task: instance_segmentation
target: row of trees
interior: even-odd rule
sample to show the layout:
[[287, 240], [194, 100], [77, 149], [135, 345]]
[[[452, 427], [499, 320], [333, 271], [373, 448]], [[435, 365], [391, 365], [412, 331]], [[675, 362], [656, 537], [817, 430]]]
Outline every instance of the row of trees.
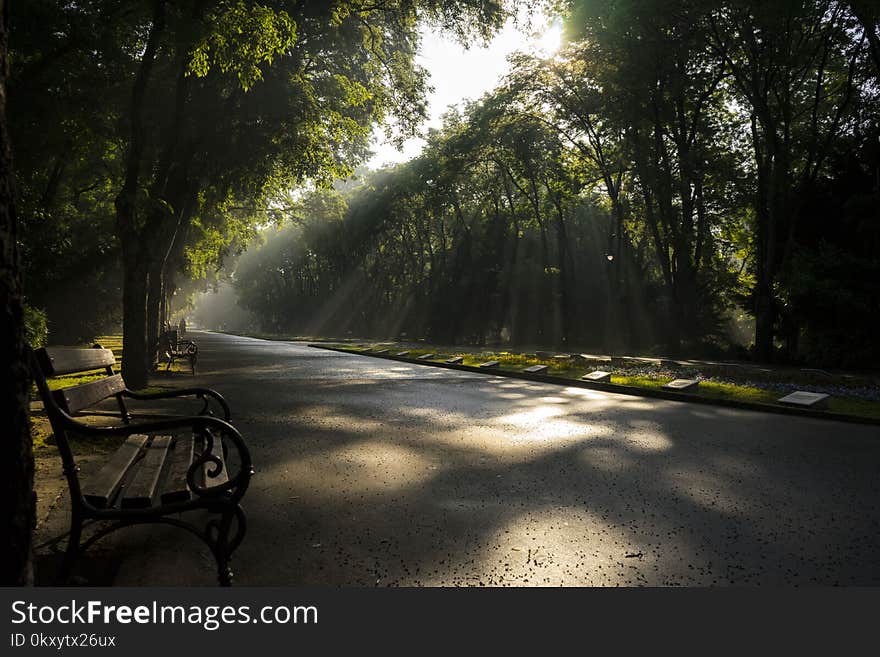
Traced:
[[30, 0], [11, 4], [0, 0], [0, 298], [4, 377], [0, 409], [9, 426], [2, 442], [0, 584], [31, 583], [31, 532], [35, 513], [32, 448], [28, 415], [29, 381], [25, 337], [34, 342], [47, 318], [52, 342], [80, 342], [123, 319], [123, 373], [130, 388], [143, 387], [155, 358], [169, 296], [187, 278], [203, 276], [253, 235], [255, 224], [264, 221], [269, 200], [306, 180], [329, 180], [350, 172], [350, 164], [364, 157], [371, 128], [381, 122], [401, 138], [411, 133], [424, 113], [425, 72], [415, 63], [419, 22], [428, 20], [464, 38], [487, 36], [503, 22], [506, 11], [500, 0], [336, 0], [329, 2], [214, 0]]
[[424, 113], [425, 72], [415, 63], [419, 20], [431, 20], [463, 35], [487, 35], [505, 18], [501, 3], [466, 0], [308, 2], [275, 0], [253, 3], [236, 0], [143, 0], [138, 2], [34, 0], [14, 6], [12, 13], [10, 120], [16, 150], [29, 304], [48, 311], [53, 342], [82, 340], [119, 318], [120, 286], [124, 345], [123, 374], [131, 387], [142, 387], [155, 357], [168, 298], [178, 286], [179, 275], [202, 276], [226, 255], [247, 242], [272, 199], [306, 180], [328, 181], [350, 172], [350, 163], [363, 159], [373, 125], [389, 124], [401, 138], [411, 133]]
[[732, 1], [721, 3], [628, 0], [624, 2], [578, 2], [569, 7], [567, 48], [552, 59], [518, 55], [504, 84], [462, 112], [451, 112], [420, 158], [365, 178], [358, 188], [315, 192], [298, 207], [299, 224], [264, 234], [265, 246], [244, 256], [234, 273], [241, 303], [260, 316], [266, 328], [311, 332], [425, 336], [445, 342], [503, 339], [521, 343], [641, 348], [659, 345], [666, 351], [691, 353], [705, 344], [725, 345], [727, 319], [743, 310], [755, 317], [754, 346], [758, 359], [786, 358], [855, 365], [880, 362], [880, 354], [868, 336], [880, 318], [878, 190], [880, 115], [877, 12], [867, 3], [809, 0], [775, 3]]

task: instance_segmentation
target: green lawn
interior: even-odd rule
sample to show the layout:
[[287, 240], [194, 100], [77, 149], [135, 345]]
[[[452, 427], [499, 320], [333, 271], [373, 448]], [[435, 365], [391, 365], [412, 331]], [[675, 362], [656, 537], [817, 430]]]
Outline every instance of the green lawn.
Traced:
[[[670, 380], [669, 376], [653, 376], [649, 374], [629, 374], [609, 364], [595, 367], [569, 359], [540, 359], [534, 356], [503, 351], [462, 351], [454, 349], [439, 349], [417, 348], [408, 350], [410, 359], [428, 353], [438, 353], [438, 360], [445, 360], [457, 356], [463, 357], [463, 365], [476, 366], [483, 362], [497, 359], [500, 370], [521, 371], [527, 367], [540, 364], [548, 366], [547, 375], [575, 381], [593, 369], [603, 369], [611, 372], [611, 383], [645, 389], [659, 389]], [[706, 398], [758, 403], [775, 404], [778, 398], [782, 396], [779, 392], [742, 384], [703, 380], [693, 394]], [[880, 403], [853, 397], [832, 396], [828, 410], [832, 412], [880, 419]], [[340, 344], [327, 344], [332, 347], [357, 353], [369, 350], [388, 349], [390, 356], [408, 348], [395, 343], [365, 343], [360, 345]], [[773, 380], [779, 380], [779, 373], [774, 373]]]

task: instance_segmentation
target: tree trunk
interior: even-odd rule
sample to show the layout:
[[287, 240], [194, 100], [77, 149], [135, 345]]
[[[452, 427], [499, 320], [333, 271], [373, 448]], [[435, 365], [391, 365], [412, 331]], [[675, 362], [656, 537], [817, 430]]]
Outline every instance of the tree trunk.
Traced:
[[[756, 265], [755, 270], [756, 282], [754, 290], [755, 316], [755, 356], [758, 361], [771, 362], [773, 355], [774, 319], [772, 253], [775, 246], [773, 240], [775, 233], [773, 229], [774, 211], [771, 207], [771, 184], [774, 173], [772, 169], [773, 156], [766, 151], [772, 145], [769, 141], [765, 143], [761, 138], [758, 131], [758, 117], [754, 112], [751, 117], [751, 129], [757, 176], [757, 182], [755, 202], [756, 226]], [[765, 117], [762, 123], [765, 133], [773, 134], [774, 128]]]
[[548, 185], [548, 194], [552, 197], [557, 216], [557, 248], [560, 272], [559, 277], [560, 312], [561, 316], [560, 337], [560, 347], [567, 348], [571, 338], [571, 310], [569, 280], [572, 269], [570, 259], [570, 251], [568, 247], [569, 240], [566, 227], [564, 210], [560, 199], [553, 195]]
[[153, 370], [158, 361], [159, 349], [159, 336], [164, 327], [161, 324], [162, 301], [164, 297], [164, 289], [163, 262], [155, 261], [150, 265], [147, 292], [147, 361], [149, 369]]
[[123, 257], [123, 334], [124, 354], [122, 364], [122, 374], [128, 387], [134, 389], [140, 389], [146, 387], [148, 380], [147, 318], [147, 298], [148, 270], [141, 256], [137, 255], [133, 258]]
[[0, 367], [5, 374], [0, 379], [0, 412], [3, 418], [3, 430], [0, 445], [0, 533], [0, 585], [31, 585], [33, 581], [32, 552], [32, 533], [35, 517], [35, 496], [33, 490], [34, 467], [29, 418], [29, 400], [30, 378], [24, 340], [22, 284], [17, 239], [18, 230], [13, 191], [12, 157], [6, 123], [6, 79], [8, 75], [7, 47], [8, 39], [6, 1], [0, 0]]
[[876, 9], [870, 9], [870, 2], [860, 1], [852, 1], [849, 3], [851, 11], [861, 24], [864, 30], [869, 43], [869, 48], [876, 70], [878, 78], [880, 78], [880, 38], [877, 33], [877, 24], [878, 14]]
[[755, 318], [756, 322], [755, 333], [755, 354], [758, 361], [770, 362], [773, 358], [774, 322], [775, 313], [771, 288], [765, 280], [761, 285], [757, 286], [755, 292]]
[[137, 200], [145, 141], [143, 120], [144, 99], [146, 95], [161, 36], [165, 28], [165, 0], [155, 0], [153, 20], [142, 59], [132, 89], [130, 108], [130, 132], [125, 164], [125, 180], [123, 186], [115, 200], [117, 234], [122, 249], [123, 261], [123, 353], [122, 372], [128, 386], [135, 389], [147, 386], [148, 376], [146, 307], [148, 269], [146, 261], [148, 245], [144, 235], [139, 234], [137, 227]]
[[[552, 278], [547, 230], [541, 211], [539, 197], [534, 177], [528, 177], [530, 192], [527, 196], [532, 207], [533, 214], [539, 228], [541, 265], [539, 293], [539, 306], [540, 310], [537, 322], [538, 332], [537, 341], [542, 344], [558, 343], [560, 334], [559, 327], [560, 323], [559, 308], [555, 293], [556, 287]], [[547, 316], [551, 319], [552, 334], [549, 336]]]

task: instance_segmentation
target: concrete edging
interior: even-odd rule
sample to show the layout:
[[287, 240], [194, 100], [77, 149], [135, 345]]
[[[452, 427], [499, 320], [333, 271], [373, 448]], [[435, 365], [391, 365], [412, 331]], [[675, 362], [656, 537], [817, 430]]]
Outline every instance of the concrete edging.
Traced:
[[586, 381], [579, 379], [563, 379], [559, 377], [503, 370], [496, 368], [482, 369], [478, 367], [397, 356], [390, 354], [377, 354], [357, 351], [311, 343], [309, 347], [353, 355], [364, 356], [418, 365], [424, 365], [474, 373], [486, 376], [495, 376], [588, 389], [634, 396], [652, 398], [746, 410], [859, 424], [880, 426], [880, 419], [826, 411], [804, 409], [764, 403], [701, 397], [693, 393], [679, 393], [657, 389], [649, 389], [610, 383], [601, 383]]

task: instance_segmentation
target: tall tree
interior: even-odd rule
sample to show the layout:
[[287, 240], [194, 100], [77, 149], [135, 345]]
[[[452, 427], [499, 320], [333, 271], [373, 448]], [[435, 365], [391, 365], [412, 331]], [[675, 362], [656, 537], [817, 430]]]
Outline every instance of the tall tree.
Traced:
[[875, 74], [880, 79], [880, 5], [874, 0], [850, 0], [847, 4], [854, 15], [861, 24], [869, 45], [869, 49], [875, 68]]
[[9, 70], [8, 51], [8, 8], [5, 0], [0, 0], [0, 314], [0, 366], [4, 373], [0, 387], [0, 411], [4, 419], [4, 429], [0, 443], [0, 530], [3, 536], [0, 546], [0, 585], [24, 585], [32, 582], [31, 552], [32, 548], [31, 534], [35, 517], [35, 500], [33, 490], [34, 467], [28, 410], [29, 402], [30, 378], [24, 340], [22, 285], [18, 244], [18, 224], [15, 203], [12, 157], [6, 117], [7, 98], [6, 85]]
[[754, 189], [754, 300], [756, 356], [763, 360], [772, 360], [780, 308], [776, 287], [779, 275], [789, 262], [806, 191], [815, 184], [836, 139], [841, 135], [856, 86], [856, 66], [864, 51], [864, 33], [859, 35], [843, 5], [833, 0], [802, 0], [779, 3], [765, 3], [741, 0], [717, 9], [711, 14], [711, 38], [717, 55], [728, 67], [738, 99], [747, 109], [756, 181]]

